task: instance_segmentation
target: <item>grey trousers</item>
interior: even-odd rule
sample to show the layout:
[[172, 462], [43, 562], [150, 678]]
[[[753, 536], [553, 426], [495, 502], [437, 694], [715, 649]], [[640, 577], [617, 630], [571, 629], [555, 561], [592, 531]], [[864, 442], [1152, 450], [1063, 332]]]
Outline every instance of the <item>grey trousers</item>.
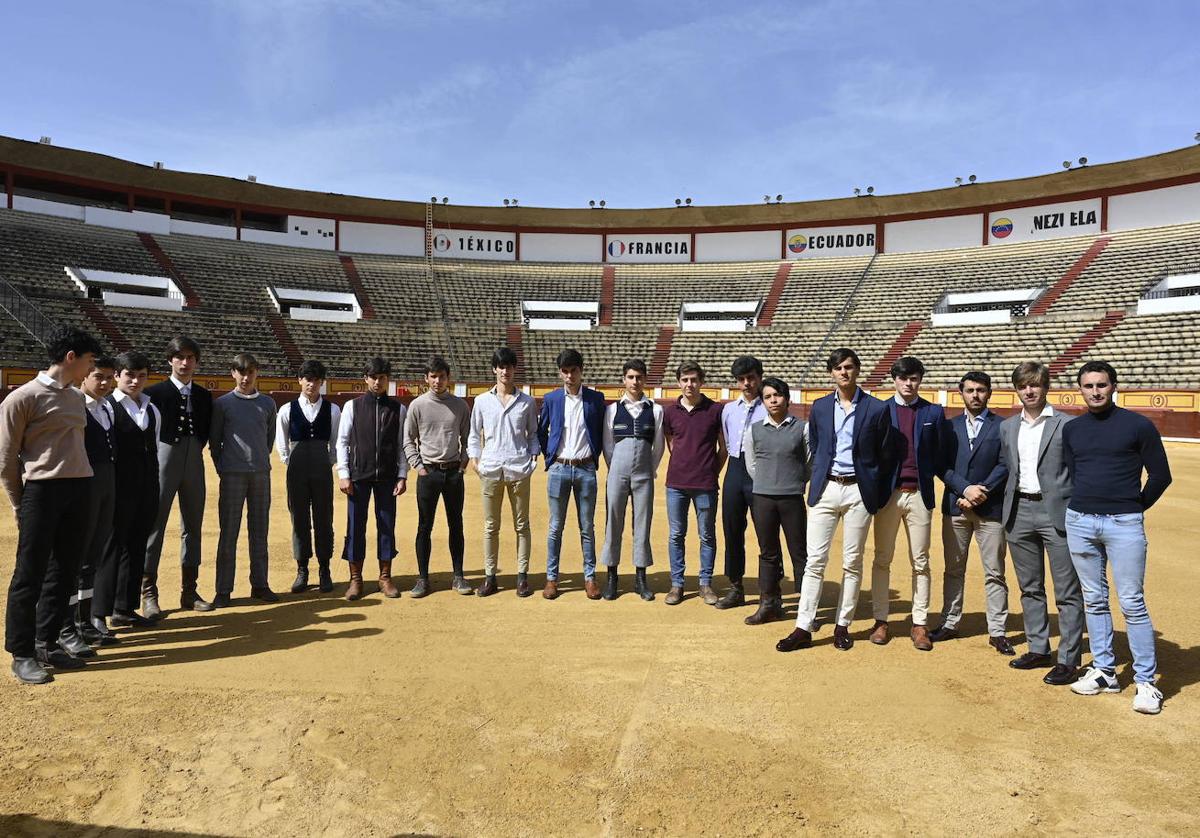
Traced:
[[1050, 654], [1048, 601], [1045, 586], [1045, 554], [1049, 562], [1059, 620], [1059, 635], [1058, 662], [1068, 666], [1078, 666], [1081, 658], [1084, 615], [1082, 590], [1072, 562], [1065, 534], [1051, 519], [1043, 502], [1018, 499], [1012, 526], [1007, 535], [1013, 566], [1020, 588], [1025, 630], [1031, 653]]
[[269, 471], [229, 473], [220, 475], [218, 505], [220, 531], [216, 561], [216, 593], [232, 595], [236, 571], [236, 560], [243, 507], [246, 508], [250, 563], [250, 583], [253, 588], [268, 587], [268, 526], [271, 495]]
[[942, 516], [942, 536], [944, 556], [942, 626], [956, 630], [962, 617], [966, 569], [972, 536], [977, 544], [983, 568], [988, 634], [993, 637], [1005, 636], [1008, 614], [1008, 588], [1005, 576], [1006, 541], [1003, 526], [1000, 521], [983, 519], [975, 511], [966, 511], [953, 516], [947, 514]]
[[617, 443], [609, 468], [606, 487], [606, 528], [600, 563], [613, 569], [619, 565], [621, 554], [627, 507], [632, 500], [633, 516], [633, 566], [640, 568], [650, 567], [653, 563], [650, 535], [654, 500], [654, 478], [650, 455], [651, 444], [635, 439], [623, 439]]
[[206, 496], [205, 474], [203, 460], [203, 451], [196, 437], [186, 437], [177, 445], [158, 442], [159, 478], [159, 497], [158, 516], [147, 543], [145, 575], [157, 576], [169, 515], [178, 494], [181, 528], [181, 566], [199, 567], [201, 563], [201, 538]]

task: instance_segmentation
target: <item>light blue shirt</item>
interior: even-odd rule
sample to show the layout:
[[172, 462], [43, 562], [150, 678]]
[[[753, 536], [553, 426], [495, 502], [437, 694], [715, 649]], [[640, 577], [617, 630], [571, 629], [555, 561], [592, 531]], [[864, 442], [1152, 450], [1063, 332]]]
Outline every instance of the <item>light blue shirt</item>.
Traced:
[[736, 400], [726, 403], [722, 408], [722, 426], [725, 437], [727, 451], [730, 458], [738, 458], [742, 456], [744, 438], [749, 428], [753, 423], [763, 421], [767, 415], [765, 407], [760, 396], [749, 404], [740, 396]]
[[834, 404], [833, 419], [836, 442], [834, 457], [830, 473], [837, 476], [851, 476], [855, 474], [853, 459], [853, 440], [856, 408], [863, 395], [863, 389], [857, 388], [849, 410], [844, 409], [840, 397], [835, 389], [834, 394]]

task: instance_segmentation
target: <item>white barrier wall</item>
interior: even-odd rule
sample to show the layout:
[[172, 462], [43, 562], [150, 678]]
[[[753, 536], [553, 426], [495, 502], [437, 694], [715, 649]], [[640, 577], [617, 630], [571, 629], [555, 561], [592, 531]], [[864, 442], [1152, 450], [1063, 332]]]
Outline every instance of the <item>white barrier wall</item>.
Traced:
[[442, 229], [435, 231], [433, 239], [433, 256], [439, 258], [478, 259], [498, 261], [516, 261], [516, 232], [497, 232], [470, 230]]
[[982, 240], [983, 214], [966, 215], [895, 222], [885, 224], [884, 237], [884, 247], [886, 253], [930, 251], [980, 246]]
[[691, 244], [691, 235], [687, 233], [681, 234], [635, 234], [625, 235], [613, 234], [605, 237], [605, 259], [609, 262], [634, 263], [676, 263], [692, 261]]
[[84, 221], [88, 224], [148, 233], [165, 235], [170, 233], [170, 216], [163, 214], [134, 211], [123, 211], [91, 206], [86, 206], [84, 210]]
[[1200, 220], [1200, 183], [1195, 183], [1135, 193], [1110, 196], [1108, 204], [1109, 231], [1180, 224]]
[[989, 214], [988, 244], [1003, 244], [1101, 233], [1101, 199], [1097, 197], [1074, 202], [1050, 204], [994, 211]]
[[868, 255], [876, 252], [876, 225], [858, 225], [841, 227], [811, 227], [793, 228], [786, 231], [786, 258], [791, 259]]
[[339, 237], [340, 251], [375, 254], [424, 257], [424, 231], [422, 227], [343, 221], [340, 225]]
[[521, 261], [561, 262], [603, 262], [603, 235], [593, 234], [525, 233], [520, 233]]
[[696, 238], [696, 261], [701, 262], [753, 261], [779, 259], [780, 247], [781, 232], [776, 230], [724, 233], [697, 233]]
[[83, 221], [84, 217], [84, 206], [58, 202], [18, 195], [13, 195], [13, 209]]
[[230, 240], [236, 239], [236, 227], [177, 219], [170, 219], [170, 233], [202, 236]]

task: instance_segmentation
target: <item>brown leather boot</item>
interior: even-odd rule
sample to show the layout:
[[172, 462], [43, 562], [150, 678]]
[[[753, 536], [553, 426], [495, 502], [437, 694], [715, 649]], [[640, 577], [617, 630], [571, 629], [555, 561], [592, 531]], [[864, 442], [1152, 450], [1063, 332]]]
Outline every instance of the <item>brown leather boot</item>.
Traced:
[[349, 601], [359, 600], [363, 594], [363, 580], [362, 576], [363, 562], [349, 562], [350, 578], [350, 582], [345, 595], [345, 599]]
[[758, 608], [755, 612], [744, 619], [744, 623], [748, 625], [759, 625], [774, 621], [782, 620], [786, 618], [782, 603], [782, 596], [778, 594], [761, 594]]
[[379, 588], [381, 593], [388, 598], [399, 598], [401, 594], [399, 590], [394, 584], [391, 577], [392, 561], [380, 561], [380, 567]]
[[157, 585], [157, 575], [143, 575], [141, 589], [141, 603], [143, 616], [150, 620], [158, 620], [163, 616], [158, 601], [159, 595]]

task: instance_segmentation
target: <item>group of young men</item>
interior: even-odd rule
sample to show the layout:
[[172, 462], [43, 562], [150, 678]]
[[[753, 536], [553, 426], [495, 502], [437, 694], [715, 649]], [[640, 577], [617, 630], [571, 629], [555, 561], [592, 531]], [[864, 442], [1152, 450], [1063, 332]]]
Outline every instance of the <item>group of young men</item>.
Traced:
[[[1143, 516], [1171, 481], [1162, 441], [1150, 420], [1114, 405], [1117, 372], [1105, 362], [1084, 363], [1077, 378], [1089, 412], [1073, 420], [1048, 406], [1049, 370], [1039, 362], [1022, 363], [1011, 375], [1023, 409], [1005, 421], [988, 410], [992, 380], [983, 372], [967, 372], [958, 385], [966, 410], [952, 420], [918, 393], [926, 369], [916, 357], [900, 358], [891, 369], [896, 395], [882, 402], [859, 388], [860, 358], [850, 349], [836, 349], [827, 360], [834, 391], [813, 403], [807, 423], [792, 415], [789, 388], [749, 355], [731, 365], [740, 396], [722, 407], [703, 393], [705, 370], [687, 361], [676, 370], [681, 396], [664, 406], [646, 396], [646, 363], [634, 358], [622, 365], [623, 394], [612, 403], [583, 383], [584, 358], [571, 348], [556, 360], [563, 386], [545, 395], [540, 409], [516, 384], [516, 353], [500, 347], [491, 358], [495, 386], [468, 405], [451, 390], [450, 367], [439, 355], [425, 365], [427, 390], [406, 406], [389, 394], [390, 364], [377, 356], [364, 367], [364, 392], [340, 408], [323, 398], [324, 366], [309, 360], [299, 369], [300, 396], [280, 408], [256, 387], [258, 363], [247, 353], [232, 360], [235, 389], [217, 399], [194, 381], [201, 347], [182, 336], [168, 345], [169, 380], [145, 388], [152, 361], [136, 351], [110, 359], [86, 332], [66, 328], [49, 344], [50, 367], [0, 403], [0, 476], [20, 525], [16, 562], [8, 599], [6, 643], [18, 679], [43, 684], [53, 668], [79, 668], [97, 645], [119, 642], [111, 626], [146, 626], [161, 617], [157, 572], [169, 514], [178, 497], [181, 526], [181, 608], [206, 611], [231, 604], [242, 515], [248, 520], [251, 597], [276, 602], [267, 578], [272, 446], [284, 464], [297, 574], [292, 592], [308, 589], [310, 560], [317, 558], [319, 591], [332, 591], [334, 479], [348, 502], [343, 558], [350, 568], [346, 599], [363, 597], [367, 520], [373, 503], [380, 592], [395, 599], [396, 501], [417, 472], [416, 599], [429, 595], [432, 535], [439, 502], [446, 512], [452, 568], [450, 590], [485, 597], [496, 593], [502, 500], [507, 496], [517, 538], [517, 596], [530, 596], [530, 480], [540, 455], [546, 467], [549, 519], [544, 599], [559, 596], [560, 553], [568, 510], [574, 494], [587, 598], [616, 599], [627, 514], [631, 511], [636, 594], [650, 601], [651, 530], [657, 472], [665, 450], [671, 451], [666, 480], [672, 606], [684, 600], [687, 529], [693, 510], [700, 542], [699, 598], [721, 610], [745, 606], [745, 532], [750, 512], [760, 545], [758, 606], [745, 620], [750, 626], [783, 619], [781, 528], [799, 597], [796, 629], [776, 645], [785, 652], [811, 646], [826, 564], [837, 523], [843, 523], [842, 583], [832, 638], [835, 649], [850, 650], [868, 532], [874, 527], [871, 643], [890, 640], [890, 569], [901, 524], [906, 531], [912, 576], [911, 641], [921, 651], [957, 636], [962, 616], [966, 560], [972, 537], [983, 561], [989, 643], [1017, 669], [1050, 668], [1043, 681], [1087, 694], [1118, 691], [1106, 570], [1111, 565], [1134, 659], [1135, 710], [1159, 712], [1154, 637], [1143, 595], [1146, 549]], [[219, 529], [214, 600], [206, 602], [197, 591], [206, 486], [202, 454], [207, 445], [219, 478]], [[484, 510], [484, 579], [476, 591], [464, 578], [464, 474], [472, 466], [479, 476]], [[943, 603], [940, 623], [930, 631], [930, 548], [936, 477], [942, 481]], [[1007, 637], [1006, 547], [1018, 578], [1029, 650], [1018, 658]], [[598, 577], [594, 522], [600, 457], [607, 464], [603, 586]], [[729, 590], [720, 597], [713, 589], [719, 497]], [[1052, 658], [1045, 579], [1048, 560], [1059, 616], [1058, 655]], [[1079, 671], [1085, 621], [1094, 661]]]

